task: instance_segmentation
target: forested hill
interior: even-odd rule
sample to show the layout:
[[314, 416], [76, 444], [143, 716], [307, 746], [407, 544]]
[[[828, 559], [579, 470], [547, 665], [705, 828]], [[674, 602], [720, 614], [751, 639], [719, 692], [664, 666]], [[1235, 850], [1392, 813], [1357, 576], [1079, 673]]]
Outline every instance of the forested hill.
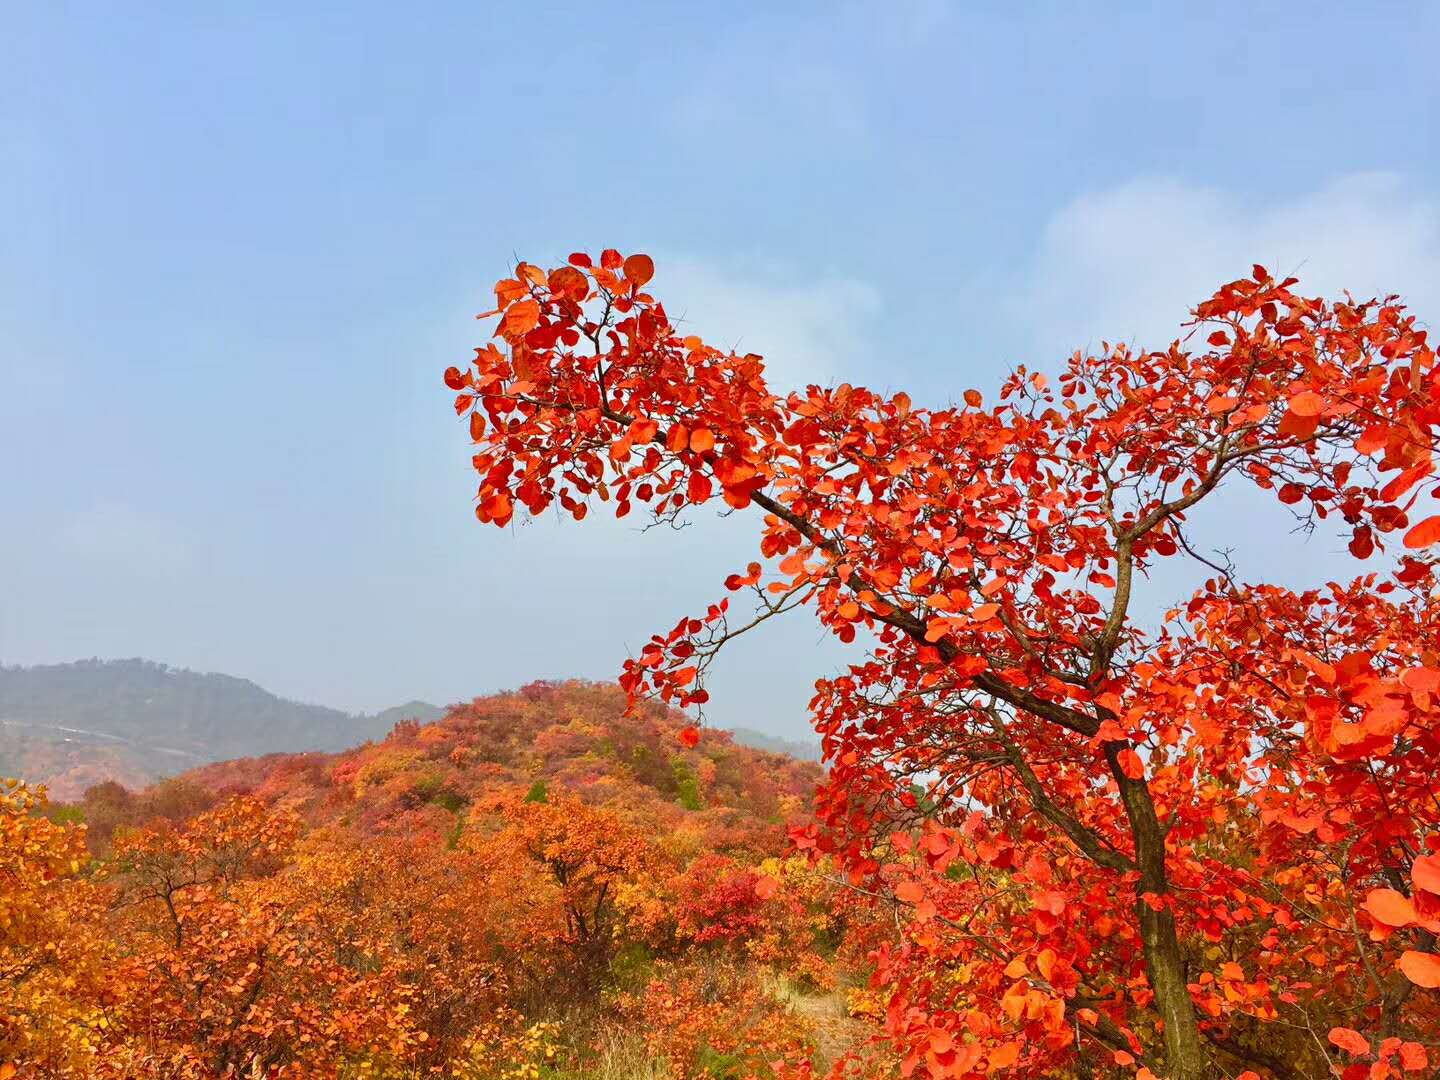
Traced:
[[576, 681], [538, 683], [454, 706], [435, 723], [401, 722], [382, 739], [335, 754], [283, 753], [213, 763], [185, 772], [169, 789], [201, 789], [216, 794], [254, 793], [268, 802], [303, 806], [313, 822], [344, 819], [366, 831], [381, 827], [449, 831], [461, 806], [485, 805], [499, 793], [549, 789], [574, 792], [599, 801], [616, 798], [636, 813], [653, 803], [662, 816], [699, 808], [743, 810], [746, 817], [770, 823], [805, 812], [821, 771], [816, 763], [739, 744], [727, 731], [707, 729], [697, 747], [687, 748], [677, 740], [685, 717], [648, 702], [628, 716], [624, 692], [613, 684]]
[[[357, 714], [280, 697], [246, 679], [218, 673], [202, 673], [141, 659], [93, 660], [30, 667], [0, 666], [0, 774], [48, 786], [54, 799], [73, 802], [89, 786], [111, 779], [133, 789], [205, 763], [280, 753], [342, 750], [384, 737], [398, 722], [414, 719], [426, 724], [444, 717], [446, 710], [419, 699], [372, 714]], [[735, 743], [806, 760], [818, 760], [818, 746], [788, 741], [754, 730], [738, 729], [733, 736]]]
[[[137, 791], [114, 783], [92, 786], [75, 805], [48, 806], [0, 785], [0, 854], [36, 872], [12, 874], [24, 890], [12, 907], [32, 915], [23, 939], [40, 977], [22, 980], [18, 1004], [0, 1006], [0, 1061], [4, 1060], [7, 1015], [45, 1015], [47, 1024], [10, 1025], [32, 1076], [117, 1080], [137, 1076], [214, 1076], [542, 1078], [795, 1078], [818, 1076], [866, 1049], [867, 1024], [853, 1012], [848, 991], [868, 980], [871, 947], [893, 933], [894, 916], [846, 912], [833, 874], [790, 845], [808, 826], [821, 766], [736, 744], [725, 730], [693, 731], [688, 717], [651, 701], [633, 705], [616, 683], [540, 682], [454, 706], [438, 722], [399, 721], [385, 737], [338, 753], [281, 753], [205, 765]], [[898, 1076], [887, 1057], [877, 1069], [851, 1068], [847, 1078]]]
[[29, 667], [0, 667], [0, 773], [50, 784], [57, 797], [72, 797], [87, 784], [114, 778], [133, 784], [206, 762], [276, 752], [343, 749], [385, 735], [400, 719], [431, 721], [444, 713], [438, 707], [418, 701], [367, 716], [281, 698], [246, 679], [215, 673], [200, 673], [139, 659], [107, 661], [95, 660]]

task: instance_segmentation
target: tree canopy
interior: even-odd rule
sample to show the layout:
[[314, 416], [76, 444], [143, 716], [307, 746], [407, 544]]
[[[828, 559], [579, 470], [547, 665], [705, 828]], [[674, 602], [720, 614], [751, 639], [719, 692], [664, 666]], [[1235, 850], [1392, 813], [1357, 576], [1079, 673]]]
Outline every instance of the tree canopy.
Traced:
[[[856, 892], [904, 909], [903, 933], [875, 948], [875, 981], [886, 993], [884, 1030], [909, 1076], [1066, 1075], [1113, 1064], [1144, 1076], [1385, 1076], [1426, 1069], [1440, 1025], [1440, 805], [1432, 777], [1439, 750], [1440, 641], [1433, 598], [1440, 515], [1431, 513], [1439, 372], [1424, 330], [1398, 300], [1312, 299], [1259, 266], [1201, 302], [1175, 342], [1152, 351], [1121, 345], [1072, 354], [1054, 377], [1019, 367], [990, 396], [972, 388], [938, 409], [850, 384], [773, 389], [760, 356], [722, 351], [676, 329], [650, 287], [652, 259], [608, 250], [548, 270], [525, 262], [496, 286], [497, 338], [444, 376], [474, 443], [478, 519], [503, 527], [521, 510], [584, 517], [598, 501], [623, 518], [638, 506], [664, 521], [708, 505], [751, 514], [759, 554], [724, 582], [751, 610], [725, 597], [652, 638], [620, 675], [629, 694], [703, 709], [706, 671], [727, 640], [802, 607], [857, 654], [846, 670], [818, 682], [812, 708], [829, 767], [815, 825], [795, 834], [802, 848], [839, 859]], [[1136, 616], [1152, 570], [1167, 559], [1196, 558], [1186, 518], [1199, 504], [1241, 484], [1272, 493], [1307, 530], [1342, 528], [1360, 576], [1297, 590], [1246, 580], [1220, 561], [1194, 596], [1144, 598], [1167, 613], [1154, 622]], [[1287, 535], [1250, 535], [1252, 544], [1290, 544]]]

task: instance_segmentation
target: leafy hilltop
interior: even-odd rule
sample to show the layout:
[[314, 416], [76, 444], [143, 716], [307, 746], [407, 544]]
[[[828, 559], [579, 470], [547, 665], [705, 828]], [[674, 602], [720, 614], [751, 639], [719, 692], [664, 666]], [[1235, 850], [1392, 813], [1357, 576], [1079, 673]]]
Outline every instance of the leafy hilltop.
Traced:
[[819, 765], [739, 745], [715, 729], [689, 739], [684, 716], [651, 703], [631, 713], [618, 686], [543, 682], [454, 707], [437, 722], [401, 721], [384, 739], [340, 752], [281, 753], [205, 765], [138, 792], [111, 782], [91, 788], [77, 805], [43, 807], [23, 787], [0, 793], [0, 855], [17, 866], [19, 932], [0, 936], [0, 958], [33, 972], [10, 1002], [0, 1002], [0, 1051], [36, 1076], [196, 1078], [224, 1075], [516, 1078], [809, 1076], [810, 1061], [833, 1062], [864, 1038], [842, 994], [867, 943], [863, 917], [840, 912], [831, 878], [789, 848], [789, 833], [807, 826]]
[[[32, 784], [45, 784], [55, 800], [76, 801], [87, 787], [112, 779], [133, 789], [204, 763], [282, 752], [339, 751], [386, 735], [398, 722], [413, 719], [428, 723], [445, 715], [446, 710], [419, 699], [372, 714], [356, 714], [282, 698], [245, 679], [218, 673], [200, 673], [139, 659], [105, 661], [93, 660], [30, 667], [0, 666], [0, 776], [17, 776]], [[757, 731], [735, 732], [735, 741], [813, 761], [819, 757], [814, 746], [786, 741]]]
[[625, 695], [613, 685], [573, 681], [531, 684], [517, 691], [478, 698], [455, 707], [434, 723], [400, 720], [383, 740], [336, 753], [275, 754], [208, 764], [184, 773], [179, 779], [219, 795], [250, 794], [270, 803], [296, 804], [311, 823], [341, 821], [364, 832], [450, 831], [465, 808], [513, 795], [558, 790], [581, 792], [592, 802], [621, 801], [630, 813], [659, 812], [670, 818], [685, 811], [716, 813], [777, 835], [780, 822], [802, 816], [821, 774], [818, 766], [787, 755], [739, 745], [728, 732], [710, 730], [698, 746], [688, 749], [677, 740], [684, 719], [663, 708], [643, 704], [635, 715], [627, 717]]

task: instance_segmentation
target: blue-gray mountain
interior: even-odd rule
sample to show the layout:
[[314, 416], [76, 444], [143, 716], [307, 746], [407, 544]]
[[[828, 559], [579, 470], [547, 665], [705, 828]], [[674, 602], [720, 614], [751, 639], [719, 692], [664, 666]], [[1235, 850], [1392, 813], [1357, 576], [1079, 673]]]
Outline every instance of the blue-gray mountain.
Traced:
[[374, 714], [355, 714], [278, 697], [248, 680], [216, 673], [201, 673], [138, 659], [0, 668], [0, 775], [18, 775], [29, 781], [49, 783], [56, 798], [74, 794], [76, 785], [112, 778], [129, 783], [148, 780], [207, 762], [281, 751], [340, 750], [383, 736], [400, 720], [415, 718], [428, 723], [444, 713], [439, 707], [418, 700]]

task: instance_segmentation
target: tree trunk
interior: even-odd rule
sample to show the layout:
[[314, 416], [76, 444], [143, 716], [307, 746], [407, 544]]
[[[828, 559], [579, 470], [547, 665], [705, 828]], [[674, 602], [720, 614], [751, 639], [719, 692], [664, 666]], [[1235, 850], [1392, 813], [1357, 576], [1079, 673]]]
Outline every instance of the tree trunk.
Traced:
[[1111, 770], [1118, 783], [1132, 829], [1140, 878], [1136, 886], [1136, 910], [1144, 948], [1148, 978], [1164, 1025], [1167, 1080], [1207, 1080], [1222, 1075], [1200, 1033], [1179, 943], [1174, 916], [1168, 907], [1156, 910], [1144, 899], [1146, 895], [1163, 898], [1168, 895], [1165, 855], [1165, 831], [1159, 821], [1147, 782], [1128, 778], [1120, 764], [1119, 752], [1127, 747], [1125, 743], [1107, 743], [1105, 747]]
[[1166, 1053], [1166, 1074], [1169, 1080], [1203, 1080], [1220, 1075], [1200, 1034], [1179, 947], [1173, 914], [1169, 910], [1156, 911], [1142, 899], [1137, 898], [1136, 905], [1144, 947], [1148, 978], [1164, 1023], [1164, 1038]]

